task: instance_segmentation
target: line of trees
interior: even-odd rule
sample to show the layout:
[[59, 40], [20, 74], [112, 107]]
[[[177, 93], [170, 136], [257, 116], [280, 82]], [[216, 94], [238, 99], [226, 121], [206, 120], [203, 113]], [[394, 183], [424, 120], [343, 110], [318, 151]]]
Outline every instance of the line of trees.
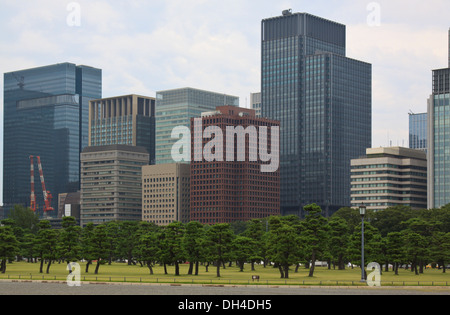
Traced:
[[[92, 264], [96, 262], [94, 274], [98, 274], [101, 265], [115, 261], [122, 261], [147, 267], [151, 275], [155, 264], [163, 265], [167, 275], [167, 265], [175, 266], [175, 276], [180, 274], [180, 264], [189, 262], [188, 275], [199, 275], [199, 264], [207, 271], [210, 266], [214, 266], [218, 278], [222, 269], [235, 262], [242, 272], [247, 262], [253, 271], [256, 263], [278, 268], [281, 278], [288, 278], [291, 270], [297, 272], [300, 264], [309, 269], [309, 276], [314, 277], [315, 261], [328, 261], [328, 268], [345, 269], [347, 265], [361, 265], [361, 220], [358, 210], [344, 207], [327, 219], [322, 215], [320, 206], [312, 204], [304, 207], [306, 215], [301, 219], [296, 216], [273, 216], [265, 219], [227, 224], [203, 225], [197, 222], [181, 223], [176, 221], [163, 228], [147, 222], [110, 222], [95, 226], [91, 224], [83, 228], [77, 225], [74, 217], [64, 217], [61, 230], [52, 229], [48, 220], [38, 220], [30, 210], [17, 206], [9, 219], [3, 220], [0, 229], [0, 271], [5, 274], [7, 261], [25, 259], [31, 262], [39, 262], [39, 272], [43, 274], [45, 262], [47, 274], [53, 262], [65, 262], [86, 261], [86, 273]], [[399, 266], [406, 266], [419, 275], [427, 264], [436, 264], [445, 272], [450, 260], [450, 205], [440, 209], [426, 210], [412, 210], [407, 207], [394, 207], [378, 212], [368, 212], [365, 219], [365, 261], [385, 265], [385, 272], [390, 264], [397, 275]]]

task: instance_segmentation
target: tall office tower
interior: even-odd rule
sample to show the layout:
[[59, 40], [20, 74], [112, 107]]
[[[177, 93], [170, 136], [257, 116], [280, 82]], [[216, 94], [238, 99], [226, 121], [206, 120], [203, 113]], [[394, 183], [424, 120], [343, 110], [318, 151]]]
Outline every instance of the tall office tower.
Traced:
[[250, 102], [251, 108], [255, 110], [256, 114], [256, 117], [261, 117], [261, 93], [259, 92], [257, 93], [251, 93], [250, 96]]
[[[41, 157], [46, 187], [54, 197], [51, 204], [54, 209], [58, 208], [58, 194], [77, 191], [79, 187], [80, 152], [88, 143], [88, 112], [89, 100], [101, 98], [102, 90], [102, 70], [86, 66], [79, 66], [69, 63], [58, 64], [7, 73], [4, 74], [4, 164], [3, 193], [4, 203], [10, 207], [15, 204], [30, 205], [30, 155]], [[36, 163], [35, 166], [34, 185], [38, 208], [37, 213], [42, 215], [43, 203], [43, 196]], [[56, 216], [56, 209], [53, 214], [48, 215]]]
[[428, 208], [439, 208], [450, 203], [450, 140], [449, 136], [450, 132], [450, 29], [449, 32], [449, 68], [438, 69], [432, 71], [433, 88], [432, 93], [428, 101], [428, 195]]
[[414, 209], [425, 209], [427, 205], [427, 168], [426, 153], [422, 150], [399, 147], [390, 147], [388, 148], [369, 148], [365, 157], [358, 158], [351, 161], [351, 179], [352, 183], [351, 194], [351, 199], [352, 207], [358, 207], [362, 202], [369, 209], [376, 211], [383, 210], [389, 207], [400, 205], [408, 206]]
[[287, 9], [283, 15], [262, 20], [261, 93], [262, 101], [261, 116], [280, 121], [281, 127], [280, 138], [281, 154], [281, 207], [283, 215], [292, 214], [303, 216], [303, 207], [308, 204], [315, 203], [321, 206], [324, 215], [328, 216], [341, 207], [350, 205], [350, 160], [364, 154], [366, 148], [371, 147], [371, 132], [372, 128], [371, 115], [371, 64], [346, 58], [346, 29], [344, 25], [305, 13], [294, 13]]
[[156, 93], [156, 164], [168, 164], [176, 162], [172, 158], [171, 153], [172, 147], [179, 139], [172, 139], [172, 132], [175, 127], [181, 126], [190, 127], [190, 119], [193, 117], [200, 117], [202, 112], [215, 110], [216, 106], [227, 105], [239, 106], [239, 98], [234, 96], [190, 88], [181, 88], [172, 90], [160, 91]]
[[155, 164], [155, 98], [137, 95], [132, 95], [120, 96], [90, 101], [89, 114], [89, 146], [121, 144], [145, 147], [150, 156], [149, 164]]
[[160, 226], [164, 226], [176, 221], [184, 223], [188, 223], [190, 219], [189, 217], [190, 197], [190, 165], [181, 163], [173, 163], [169, 164], [148, 165], [142, 167], [142, 221], [150, 222]]
[[111, 221], [140, 221], [142, 217], [142, 192], [141, 188], [142, 172], [142, 166], [148, 164], [149, 156], [145, 148], [136, 146], [122, 145], [117, 145], [97, 146], [91, 146], [84, 149], [81, 154], [81, 186], [80, 209], [80, 225], [84, 227], [89, 223], [98, 224]]
[[[267, 127], [267, 152], [275, 153], [275, 145], [272, 141], [272, 127], [279, 127], [279, 122], [255, 117], [255, 110], [229, 106], [220, 106], [216, 111], [203, 113], [200, 120], [191, 119], [191, 148], [190, 219], [204, 224], [227, 223], [238, 221], [245, 221], [280, 214], [279, 196], [280, 192], [280, 177], [278, 163], [271, 172], [263, 172], [261, 168], [262, 164], [269, 164], [261, 160], [263, 138], [261, 136], [261, 127]], [[209, 143], [212, 139], [205, 134], [207, 128], [218, 131], [214, 136], [215, 140], [222, 139], [222, 144], [218, 143], [211, 151], [214, 151], [215, 158], [207, 156]], [[236, 132], [240, 127], [243, 132], [236, 135], [227, 131], [228, 127]], [[257, 154], [259, 158], [251, 158], [250, 154]], [[280, 139], [276, 138], [277, 144]]]
[[409, 148], [422, 150], [426, 152], [427, 150], [427, 113], [413, 114], [415, 113], [409, 113]]

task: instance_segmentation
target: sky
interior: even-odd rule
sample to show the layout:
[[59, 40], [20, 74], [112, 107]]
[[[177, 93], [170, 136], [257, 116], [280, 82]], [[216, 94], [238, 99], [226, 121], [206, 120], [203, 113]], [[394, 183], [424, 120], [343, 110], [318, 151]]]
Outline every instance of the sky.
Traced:
[[[103, 97], [131, 94], [154, 96], [156, 91], [186, 87], [196, 88], [239, 96], [241, 107], [249, 107], [250, 93], [260, 92], [260, 59], [261, 19], [279, 16], [283, 10], [290, 9], [294, 12], [305, 12], [347, 25], [347, 57], [367, 62], [372, 64], [373, 147], [394, 145], [408, 146], [408, 112], [426, 112], [426, 104], [432, 88], [431, 70], [448, 67], [448, 40], [450, 0], [377, 0], [318, 0], [314, 1], [266, 0], [93, 0], [0, 0], [0, 73], [8, 72], [63, 62], [67, 62], [101, 68], [103, 73]], [[0, 206], [2, 198], [3, 143], [0, 147]], [[0, 139], [3, 139], [3, 92], [0, 96]], [[3, 74], [0, 83], [3, 88]]]

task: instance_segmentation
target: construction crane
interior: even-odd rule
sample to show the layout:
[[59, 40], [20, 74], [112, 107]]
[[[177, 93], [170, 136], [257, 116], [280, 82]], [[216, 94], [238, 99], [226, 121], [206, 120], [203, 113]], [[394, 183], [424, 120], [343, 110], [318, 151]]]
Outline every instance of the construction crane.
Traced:
[[[54, 209], [55, 208], [51, 207], [52, 196], [51, 192], [46, 190], [43, 172], [40, 156], [36, 156], [38, 164], [39, 174], [43, 192], [44, 202], [44, 215], [47, 215], [49, 211], [53, 211]], [[36, 211], [36, 204], [34, 192], [34, 171], [33, 156], [30, 156], [31, 164], [31, 197], [30, 206], [33, 211]]]
[[33, 156], [30, 156], [30, 163], [31, 163], [30, 167], [30, 171], [31, 177], [30, 175], [31, 181], [31, 188], [30, 203], [30, 207], [33, 212], [37, 211], [36, 210], [36, 199], [34, 189], [34, 167]]

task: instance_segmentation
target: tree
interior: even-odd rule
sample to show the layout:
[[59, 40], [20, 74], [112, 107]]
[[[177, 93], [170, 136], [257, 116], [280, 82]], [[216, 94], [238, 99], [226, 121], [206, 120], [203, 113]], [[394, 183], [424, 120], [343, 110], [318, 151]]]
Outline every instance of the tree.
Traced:
[[420, 274], [417, 267], [419, 263], [423, 258], [426, 252], [427, 243], [425, 238], [421, 234], [417, 233], [410, 229], [405, 229], [402, 233], [406, 259], [411, 263], [412, 267], [411, 271], [414, 270], [416, 275]]
[[446, 271], [446, 266], [450, 261], [450, 232], [445, 233], [438, 231], [433, 234], [430, 251], [432, 253], [431, 256], [434, 261], [439, 264], [439, 266], [443, 268], [443, 273], [447, 272]]
[[195, 275], [198, 275], [198, 269], [199, 263], [202, 259], [202, 249], [204, 246], [204, 242], [205, 232], [201, 223], [194, 221], [192, 221], [186, 224], [186, 228], [183, 240], [183, 248], [186, 255], [186, 258], [189, 262], [189, 266], [188, 275], [193, 275], [194, 263], [195, 265]]
[[216, 262], [216, 273], [217, 277], [220, 277], [220, 268], [222, 264], [229, 259], [231, 251], [231, 246], [234, 235], [230, 228], [230, 225], [226, 223], [214, 224], [207, 232], [206, 235], [207, 240], [206, 245], [208, 247], [211, 259]]
[[13, 259], [15, 255], [19, 252], [19, 243], [14, 235], [13, 230], [10, 226], [0, 226], [0, 270], [1, 273], [6, 273], [6, 267], [8, 259]]
[[180, 222], [173, 222], [166, 226], [164, 231], [165, 235], [163, 246], [167, 252], [167, 258], [170, 263], [174, 263], [175, 267], [175, 275], [178, 276], [180, 275], [179, 270], [179, 263], [183, 262], [185, 258], [185, 254], [183, 248], [182, 243], [184, 236], [184, 225]]
[[116, 247], [119, 257], [127, 259], [128, 265], [131, 265], [133, 262], [133, 251], [136, 245], [138, 240], [135, 236], [138, 230], [139, 226], [138, 227], [139, 222], [135, 221], [125, 221], [119, 223], [118, 227], [117, 240], [117, 245]]
[[118, 241], [119, 229], [119, 223], [116, 221], [111, 221], [106, 223], [105, 222], [106, 228], [107, 238], [109, 242], [108, 247], [108, 254], [109, 252], [108, 259], [108, 264], [111, 265], [113, 258], [115, 255]]
[[94, 274], [98, 274], [99, 267], [106, 262], [109, 256], [109, 244], [107, 227], [103, 224], [94, 227], [92, 236], [91, 245], [92, 250], [91, 253], [93, 257], [97, 260], [96, 268]]
[[82, 229], [81, 238], [82, 255], [83, 257], [87, 262], [85, 268], [85, 272], [88, 273], [89, 271], [89, 267], [95, 257], [93, 254], [93, 235], [94, 225], [91, 221]]
[[396, 276], [398, 274], [398, 268], [401, 263], [405, 260], [405, 254], [403, 246], [403, 240], [401, 232], [389, 232], [386, 237], [387, 257], [388, 261], [393, 263], [393, 268]]
[[68, 263], [78, 261], [81, 257], [81, 244], [80, 246], [81, 227], [77, 225], [75, 217], [62, 217], [62, 225], [63, 229], [61, 230], [57, 247], [58, 252], [60, 257], [64, 259]]
[[234, 259], [238, 262], [241, 272], [243, 271], [245, 262], [249, 261], [251, 258], [256, 256], [257, 247], [257, 243], [252, 239], [248, 237], [242, 236], [236, 236], [232, 243], [232, 247], [233, 255]]
[[349, 239], [349, 229], [346, 221], [342, 217], [336, 216], [332, 216], [328, 221], [327, 232], [328, 230], [328, 251], [331, 255], [332, 259], [337, 260], [338, 270], [345, 270], [345, 261], [344, 257], [346, 256]]
[[50, 220], [43, 220], [38, 223], [39, 230], [36, 239], [36, 248], [38, 252], [41, 259], [40, 266], [40, 273], [43, 273], [43, 265], [45, 260], [48, 260], [47, 265], [46, 273], [48, 274], [53, 260], [57, 259], [57, 248], [59, 233], [58, 231], [51, 228]]
[[300, 259], [300, 239], [298, 234], [292, 223], [287, 220], [283, 220], [278, 217], [270, 217], [269, 222], [270, 229], [268, 233], [267, 242], [267, 253], [270, 260], [276, 264], [277, 264], [280, 272], [281, 278], [289, 278], [289, 266], [297, 263]]
[[9, 214], [8, 218], [13, 220], [17, 226], [25, 230], [34, 234], [37, 233], [39, 220], [38, 215], [29, 208], [27, 208], [21, 205], [14, 205], [14, 207]]
[[158, 258], [159, 249], [158, 236], [159, 231], [155, 228], [156, 229], [150, 229], [141, 234], [139, 240], [137, 248], [139, 253], [139, 257], [145, 262], [148, 268], [151, 275], [153, 275], [153, 269], [152, 267], [154, 263]]
[[257, 245], [249, 258], [251, 265], [251, 271], [255, 270], [254, 265], [256, 261], [260, 261], [264, 259], [266, 249], [265, 246], [265, 242], [263, 238], [265, 234], [265, 229], [267, 225], [268, 228], [268, 219], [264, 220], [264, 222], [258, 219], [253, 219], [247, 222], [247, 229], [241, 235], [249, 238], [253, 240]]
[[399, 232], [404, 229], [402, 222], [406, 221], [412, 217], [413, 213], [410, 207], [406, 206], [396, 206], [394, 207], [390, 207], [382, 211], [378, 211], [373, 214], [370, 221], [373, 226], [379, 230], [381, 235], [384, 237], [391, 232]]
[[325, 246], [327, 237], [326, 228], [327, 221], [321, 214], [322, 211], [320, 207], [315, 204], [304, 206], [304, 210], [308, 213], [305, 218], [302, 222], [302, 229], [301, 240], [303, 245], [306, 249], [309, 254], [308, 257], [310, 257], [311, 265], [309, 275], [309, 277], [313, 277], [315, 266], [315, 262]]

